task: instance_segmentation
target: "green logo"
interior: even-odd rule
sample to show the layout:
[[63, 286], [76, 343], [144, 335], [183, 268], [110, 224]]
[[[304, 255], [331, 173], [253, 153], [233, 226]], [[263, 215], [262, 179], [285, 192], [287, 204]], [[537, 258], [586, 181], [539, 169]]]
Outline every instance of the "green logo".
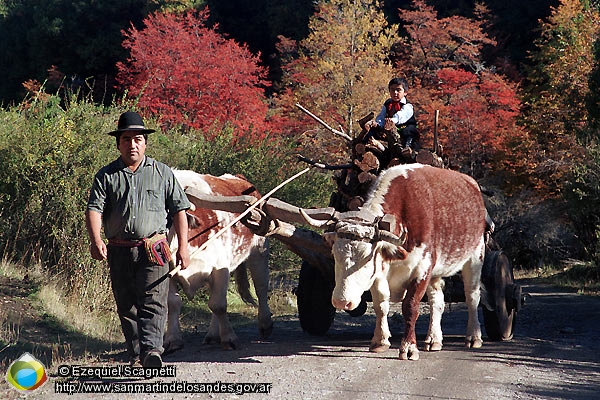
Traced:
[[44, 365], [38, 360], [28, 353], [24, 353], [20, 358], [15, 361], [10, 365], [6, 375], [6, 381], [20, 391], [32, 391], [37, 389], [43, 385], [48, 379]]

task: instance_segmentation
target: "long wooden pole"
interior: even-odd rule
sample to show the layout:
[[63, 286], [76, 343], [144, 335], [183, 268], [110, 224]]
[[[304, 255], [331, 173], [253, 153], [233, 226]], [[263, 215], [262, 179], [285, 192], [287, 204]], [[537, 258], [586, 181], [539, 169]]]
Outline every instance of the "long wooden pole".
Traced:
[[434, 123], [434, 154], [436, 154], [437, 156], [438, 150], [438, 128], [439, 114], [439, 110], [435, 110]]
[[348, 141], [352, 141], [352, 138], [345, 133], [341, 131], [335, 130], [335, 129], [331, 127], [321, 119], [308, 110], [298, 103], [294, 104], [302, 111], [314, 119], [323, 126], [330, 131], [336, 135], [340, 136]]

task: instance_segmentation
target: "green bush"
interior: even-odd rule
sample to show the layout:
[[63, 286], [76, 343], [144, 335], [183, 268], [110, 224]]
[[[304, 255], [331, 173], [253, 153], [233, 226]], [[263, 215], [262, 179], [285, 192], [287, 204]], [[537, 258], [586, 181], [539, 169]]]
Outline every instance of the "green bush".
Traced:
[[56, 96], [33, 100], [0, 112], [0, 208], [2, 215], [0, 230], [0, 241], [5, 257], [24, 264], [39, 263], [52, 275], [60, 275], [70, 282], [68, 290], [89, 285], [91, 276], [95, 276], [94, 263], [88, 255], [88, 245], [83, 217], [88, 191], [95, 169], [108, 160], [115, 143], [99, 133], [106, 131], [109, 125], [113, 125], [118, 110], [109, 111], [85, 101], [77, 101], [64, 106]]
[[572, 177], [566, 185], [564, 195], [569, 205], [569, 210], [570, 218], [574, 221], [574, 225], [579, 238], [585, 247], [590, 258], [596, 265], [600, 265], [600, 147], [596, 146], [589, 149], [587, 162], [583, 162], [579, 164], [574, 168]]
[[[0, 111], [0, 239], [0, 249], [4, 258], [16, 262], [26, 269], [29, 265], [39, 264], [53, 281], [62, 282], [66, 296], [76, 301], [82, 301], [89, 310], [98, 310], [112, 304], [106, 264], [90, 259], [89, 244], [84, 221], [84, 214], [92, 179], [97, 170], [119, 156], [114, 138], [105, 133], [113, 129], [124, 107], [114, 106], [105, 108], [85, 99], [62, 100], [54, 96], [44, 96]], [[218, 175], [225, 173], [242, 174], [264, 194], [282, 181], [305, 167], [296, 163], [294, 157], [294, 146], [292, 141], [269, 137], [257, 144], [244, 140], [233, 143], [231, 129], [225, 128], [214, 136], [214, 140], [206, 140], [201, 132], [186, 132], [172, 131], [150, 135], [147, 154], [174, 167]], [[325, 206], [333, 185], [328, 175], [311, 171], [281, 189], [275, 196], [302, 206]], [[274, 263], [281, 270], [295, 268], [293, 259], [278, 244], [274, 244]], [[157, 126], [151, 119], [146, 121], [147, 126]]]

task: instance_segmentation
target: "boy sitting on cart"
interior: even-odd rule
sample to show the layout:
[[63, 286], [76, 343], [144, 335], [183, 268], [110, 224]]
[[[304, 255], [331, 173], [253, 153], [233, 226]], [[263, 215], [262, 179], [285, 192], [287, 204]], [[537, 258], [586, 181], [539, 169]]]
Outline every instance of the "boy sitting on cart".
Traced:
[[385, 102], [376, 118], [365, 123], [364, 128], [366, 132], [359, 140], [368, 146], [381, 149], [382, 141], [387, 142], [387, 151], [382, 151], [388, 155], [382, 157], [383, 165], [387, 165], [391, 159], [396, 158], [404, 159], [407, 154], [412, 154], [412, 150], [418, 150], [419, 144], [419, 134], [412, 104], [408, 103], [406, 96], [408, 89], [408, 84], [406, 80], [402, 78], [392, 78], [388, 84], [388, 88], [390, 96]]

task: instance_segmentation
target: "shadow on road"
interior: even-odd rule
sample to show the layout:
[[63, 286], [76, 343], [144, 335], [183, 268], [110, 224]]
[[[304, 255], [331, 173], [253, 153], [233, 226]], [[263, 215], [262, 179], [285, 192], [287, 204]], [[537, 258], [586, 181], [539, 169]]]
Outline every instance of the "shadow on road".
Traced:
[[[551, 287], [522, 281], [524, 291], [532, 295], [517, 317], [517, 324], [513, 340], [504, 342], [487, 341], [484, 330], [484, 345], [482, 349], [470, 350], [463, 347], [467, 318], [466, 306], [460, 303], [447, 305], [443, 320], [444, 346], [442, 352], [434, 353], [421, 352], [421, 362], [425, 363], [444, 358], [480, 363], [493, 374], [497, 371], [512, 371], [517, 378], [511, 377], [516, 392], [524, 394], [528, 398], [588, 399], [596, 397], [600, 386], [600, 298], [562, 292]], [[380, 359], [382, 363], [398, 357], [398, 348], [403, 329], [403, 321], [398, 307], [394, 306], [390, 314], [389, 320], [392, 333], [392, 349], [382, 354], [369, 353], [368, 348], [375, 324], [375, 316], [370, 312], [361, 317], [354, 318], [343, 312], [338, 312], [331, 328], [325, 336], [312, 336], [303, 332], [296, 317], [275, 317], [275, 325], [272, 337], [267, 340], [258, 340], [255, 323], [239, 326], [236, 330], [241, 342], [241, 348], [233, 351], [225, 351], [218, 345], [202, 345], [205, 332], [188, 333], [185, 338], [186, 348], [165, 357], [165, 361], [173, 363], [195, 363], [199, 362], [252, 364], [261, 362], [261, 357], [277, 357], [300, 356], [312, 358], [346, 359], [349, 364], [361, 359]], [[417, 325], [418, 340], [421, 348], [428, 327], [428, 315], [420, 315]]]

